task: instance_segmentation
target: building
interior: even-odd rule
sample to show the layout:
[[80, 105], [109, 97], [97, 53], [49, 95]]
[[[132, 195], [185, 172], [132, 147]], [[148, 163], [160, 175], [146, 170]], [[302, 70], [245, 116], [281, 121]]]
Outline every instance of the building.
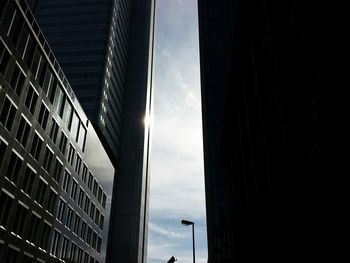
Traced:
[[43, 1], [29, 0], [39, 24], [74, 90], [83, 108], [105, 146], [116, 170], [114, 191], [110, 249], [111, 263], [120, 260], [127, 262], [146, 262], [147, 241], [148, 209], [150, 127], [143, 121], [148, 119], [151, 112], [152, 100], [152, 78], [155, 0], [47, 0]]
[[335, 216], [334, 208], [330, 208], [334, 195], [330, 193], [335, 185], [329, 175], [337, 174], [348, 155], [339, 156], [341, 145], [346, 144], [347, 130], [336, 119], [346, 119], [348, 94], [344, 87], [349, 87], [349, 32], [348, 6], [332, 4], [328, 1], [239, 1], [224, 0], [220, 1], [198, 0], [199, 16], [200, 51], [206, 195], [209, 257], [209, 262], [309, 262], [330, 256], [330, 262], [337, 254], [330, 243], [337, 239], [336, 235], [331, 237], [329, 226], [337, 225], [330, 218]]
[[105, 262], [109, 228], [114, 175], [114, 167], [92, 125], [82, 108], [29, 8], [24, 0], [1, 0], [0, 5], [0, 258], [2, 262], [79, 262], [100, 263]]

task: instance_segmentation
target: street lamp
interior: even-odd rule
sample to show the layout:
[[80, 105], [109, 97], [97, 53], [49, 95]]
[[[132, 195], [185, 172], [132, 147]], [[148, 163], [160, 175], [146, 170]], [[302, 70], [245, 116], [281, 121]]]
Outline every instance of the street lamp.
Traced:
[[183, 220], [182, 219], [181, 224], [187, 226], [192, 225], [192, 229], [193, 245], [193, 263], [195, 263], [195, 245], [194, 230], [194, 222], [192, 222], [187, 220]]

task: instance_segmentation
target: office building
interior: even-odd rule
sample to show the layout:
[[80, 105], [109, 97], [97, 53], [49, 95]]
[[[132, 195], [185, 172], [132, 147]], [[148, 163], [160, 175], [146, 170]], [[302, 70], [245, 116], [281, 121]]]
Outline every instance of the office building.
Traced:
[[[220, 1], [198, 0], [202, 102], [205, 173], [209, 258], [208, 262], [312, 262], [331, 252], [327, 227], [333, 225], [325, 219], [334, 215], [327, 205], [331, 197], [329, 184], [333, 181], [329, 176], [334, 173], [344, 158], [338, 158], [339, 148], [346, 141], [340, 123], [335, 121], [336, 117], [346, 118], [345, 101], [348, 97], [342, 88], [348, 86], [349, 55], [348, 8], [336, 8], [327, 1], [238, 1], [224, 0]], [[327, 174], [327, 181], [322, 175]]]
[[35, 16], [87, 115], [91, 121], [110, 156], [116, 169], [113, 203], [112, 223], [110, 245], [111, 263], [120, 260], [127, 262], [146, 262], [148, 213], [150, 127], [143, 122], [149, 119], [152, 103], [152, 78], [155, 0], [149, 0], [33, 0], [29, 2], [35, 12]]
[[38, 25], [24, 0], [1, 0], [0, 5], [0, 261], [13, 263], [24, 262], [77, 262], [100, 263], [105, 262], [110, 219], [112, 188], [114, 177], [114, 167], [92, 125], [82, 108]]

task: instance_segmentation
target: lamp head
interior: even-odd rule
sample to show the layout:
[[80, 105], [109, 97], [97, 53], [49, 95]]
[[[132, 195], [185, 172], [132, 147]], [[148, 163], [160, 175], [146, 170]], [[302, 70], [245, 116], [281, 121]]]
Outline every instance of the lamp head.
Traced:
[[188, 225], [192, 225], [195, 223], [187, 220], [183, 220], [182, 219], [181, 224], [188, 226]]

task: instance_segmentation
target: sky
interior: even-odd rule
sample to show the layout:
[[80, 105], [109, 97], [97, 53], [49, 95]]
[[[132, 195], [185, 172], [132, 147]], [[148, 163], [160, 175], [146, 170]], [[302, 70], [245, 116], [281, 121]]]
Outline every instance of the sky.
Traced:
[[154, 263], [167, 262], [170, 257], [174, 256], [182, 263], [192, 262], [192, 235], [191, 226], [186, 227], [180, 223], [183, 218], [195, 222], [196, 262], [201, 263], [207, 262], [207, 248], [203, 160], [200, 91], [197, 6], [197, 0], [157, 0], [155, 72], [154, 93], [154, 108], [152, 126], [153, 133], [152, 142], [149, 233], [148, 246], [148, 263]]

